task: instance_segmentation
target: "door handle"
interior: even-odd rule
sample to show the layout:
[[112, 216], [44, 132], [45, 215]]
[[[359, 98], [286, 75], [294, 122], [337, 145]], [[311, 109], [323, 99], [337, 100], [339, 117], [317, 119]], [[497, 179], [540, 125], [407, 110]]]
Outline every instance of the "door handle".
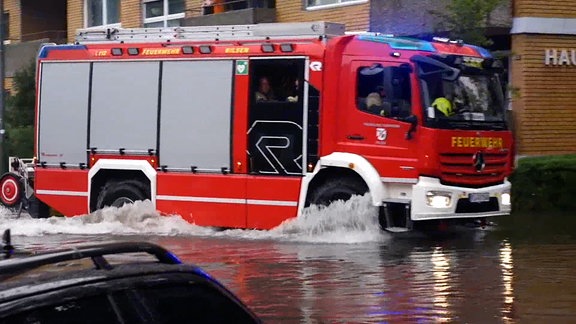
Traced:
[[347, 135], [347, 138], [351, 140], [364, 140], [365, 138], [364, 136], [356, 134], [352, 134], [354, 135]]

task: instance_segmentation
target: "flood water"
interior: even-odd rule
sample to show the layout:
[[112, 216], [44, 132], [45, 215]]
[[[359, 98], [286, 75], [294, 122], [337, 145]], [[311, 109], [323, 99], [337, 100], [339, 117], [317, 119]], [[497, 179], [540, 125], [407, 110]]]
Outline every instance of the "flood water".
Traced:
[[24, 215], [17, 219], [5, 211], [0, 216], [0, 229], [11, 228], [14, 242], [18, 249], [39, 251], [82, 243], [100, 241], [143, 240], [158, 243], [176, 253], [181, 259], [201, 266], [233, 291], [267, 323], [351, 323], [406, 322], [431, 323], [445, 322], [476, 323], [567, 323], [576, 319], [576, 242], [574, 215], [516, 215], [501, 221], [496, 228], [468, 230], [451, 235], [429, 237], [421, 235], [395, 236], [379, 231], [373, 211], [368, 208], [366, 199], [358, 198], [353, 201], [310, 212], [305, 218], [288, 222], [271, 231], [223, 230], [197, 227], [183, 221], [177, 216], [167, 217], [158, 215], [145, 203], [81, 217], [34, 220]]

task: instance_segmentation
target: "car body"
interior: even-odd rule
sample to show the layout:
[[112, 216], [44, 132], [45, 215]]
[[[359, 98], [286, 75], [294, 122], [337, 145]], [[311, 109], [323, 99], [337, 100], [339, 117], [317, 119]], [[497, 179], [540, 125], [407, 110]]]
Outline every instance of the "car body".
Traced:
[[[261, 323], [258, 317], [233, 293], [197, 266], [181, 263], [179, 259], [168, 251], [157, 245], [145, 242], [123, 242], [119, 243], [109, 243], [49, 252], [26, 257], [0, 261], [0, 323]], [[131, 261], [135, 259], [136, 253], [146, 253], [155, 257], [153, 261], [137, 257], [135, 263], [124, 260], [117, 264], [108, 261], [118, 254], [126, 254]]]

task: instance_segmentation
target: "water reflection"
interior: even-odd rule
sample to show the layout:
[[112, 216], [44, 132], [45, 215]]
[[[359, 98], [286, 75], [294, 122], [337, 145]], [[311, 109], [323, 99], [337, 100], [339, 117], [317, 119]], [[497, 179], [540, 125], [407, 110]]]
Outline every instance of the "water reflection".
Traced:
[[433, 272], [434, 282], [433, 280], [434, 296], [433, 301], [434, 307], [439, 315], [437, 319], [443, 322], [451, 321], [450, 312], [450, 306], [448, 302], [448, 297], [452, 292], [452, 288], [450, 284], [450, 262], [443, 252], [441, 247], [436, 247], [433, 252], [431, 257], [431, 261], [433, 265]]
[[521, 240], [501, 232], [474, 230], [447, 237], [395, 237], [372, 230], [369, 226], [355, 226], [373, 221], [368, 214], [364, 219], [348, 218], [344, 228], [336, 229], [332, 226], [312, 226], [304, 221], [275, 231], [219, 231], [194, 227], [179, 220], [149, 214], [139, 217], [123, 212], [121, 218], [107, 215], [103, 221], [92, 224], [91, 218], [81, 221], [77, 219], [17, 220], [0, 218], [0, 225], [10, 226], [16, 234], [14, 241], [20, 248], [40, 250], [86, 242], [109, 240], [144, 240], [156, 242], [173, 251], [186, 261], [198, 264], [234, 291], [258, 314], [268, 323], [346, 323], [417, 322], [430, 323], [453, 322], [461, 323], [572, 322], [576, 315], [576, 278], [573, 271], [576, 266], [576, 241], [564, 235], [561, 242], [541, 236], [533, 240]]
[[160, 238], [158, 242], [172, 249], [186, 260], [199, 264], [234, 290], [261, 316], [268, 322], [304, 323], [359, 322], [367, 323], [387, 321], [398, 322], [514, 322], [513, 311], [514, 302], [512, 244], [468, 235], [463, 237], [441, 241], [431, 240], [403, 240], [389, 239], [378, 242], [354, 244], [323, 244], [287, 243], [275, 240], [195, 239], [178, 237]]
[[500, 249], [500, 265], [502, 272], [502, 278], [504, 291], [503, 292], [504, 299], [503, 316], [502, 318], [505, 323], [509, 323], [513, 322], [512, 313], [514, 302], [513, 277], [513, 269], [512, 248], [510, 243], [504, 240]]

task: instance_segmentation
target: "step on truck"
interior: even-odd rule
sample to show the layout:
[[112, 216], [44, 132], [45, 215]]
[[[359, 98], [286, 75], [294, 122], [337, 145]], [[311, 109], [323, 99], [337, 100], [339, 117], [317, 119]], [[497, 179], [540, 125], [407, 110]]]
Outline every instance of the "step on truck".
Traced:
[[347, 34], [342, 24], [322, 22], [132, 29], [111, 28], [79, 30], [75, 44], [43, 46], [38, 57], [34, 194], [40, 201], [67, 216], [84, 215], [107, 206], [118, 206], [140, 200], [149, 200], [159, 212], [178, 215], [197, 225], [230, 228], [270, 229], [291, 218], [300, 216], [308, 205], [322, 205], [368, 193], [373, 206], [378, 207], [381, 227], [392, 231], [413, 229], [415, 225], [436, 222], [481, 220], [510, 213], [510, 175], [513, 162], [513, 138], [506, 120], [505, 101], [499, 76], [504, 70], [486, 49], [446, 39], [425, 40], [372, 33]]

